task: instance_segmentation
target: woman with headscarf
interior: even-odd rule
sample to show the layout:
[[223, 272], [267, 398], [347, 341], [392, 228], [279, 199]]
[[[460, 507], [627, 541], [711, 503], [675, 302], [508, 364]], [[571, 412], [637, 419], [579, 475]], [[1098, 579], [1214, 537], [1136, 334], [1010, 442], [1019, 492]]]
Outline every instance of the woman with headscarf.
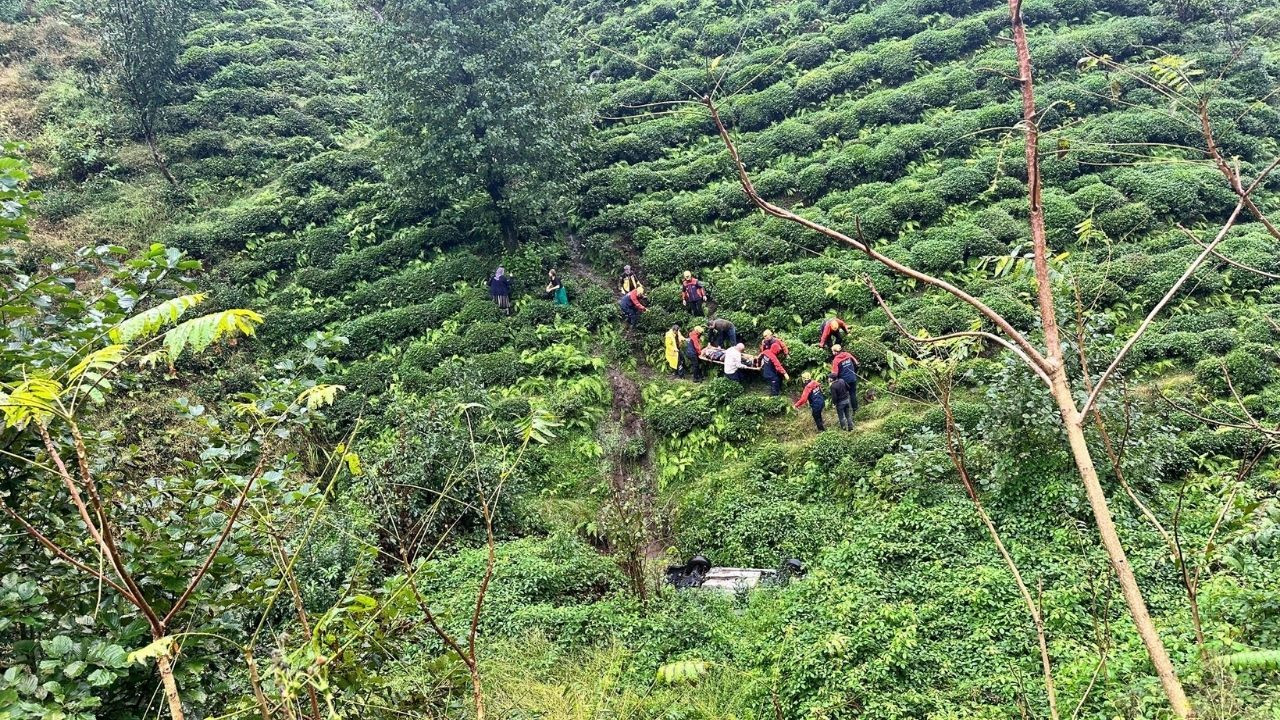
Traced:
[[546, 292], [552, 298], [554, 305], [568, 305], [567, 292], [558, 276], [557, 272], [554, 268], [549, 271], [548, 275], [549, 281], [546, 287]]
[[490, 295], [500, 309], [509, 317], [511, 313], [510, 300], [510, 293], [511, 289], [510, 278], [506, 275], [503, 267], [498, 267], [495, 271], [494, 275], [488, 280], [488, 286]]

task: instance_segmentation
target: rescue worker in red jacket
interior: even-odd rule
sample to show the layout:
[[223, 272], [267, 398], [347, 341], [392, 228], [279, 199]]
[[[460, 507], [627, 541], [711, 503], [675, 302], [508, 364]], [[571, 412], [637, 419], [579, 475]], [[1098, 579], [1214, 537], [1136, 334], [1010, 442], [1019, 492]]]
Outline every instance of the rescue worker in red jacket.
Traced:
[[824, 321], [821, 330], [820, 338], [818, 343], [819, 347], [826, 348], [829, 342], [838, 344], [843, 342], [846, 336], [848, 330], [848, 326], [843, 320], [838, 317], [833, 317]]
[[785, 341], [778, 337], [770, 330], [764, 330], [763, 337], [760, 347], [760, 352], [764, 353], [774, 348], [778, 348], [778, 354], [779, 358], [787, 357], [790, 353]]
[[704, 327], [698, 326], [691, 330], [686, 339], [683, 350], [687, 367], [691, 368], [694, 381], [699, 383], [703, 378], [703, 372], [701, 354], [703, 348], [702, 335], [705, 331]]
[[790, 380], [789, 375], [777, 355], [780, 346], [775, 345], [760, 355], [760, 364], [762, 376], [770, 385], [770, 396], [776, 396], [780, 394], [783, 379]]
[[825, 427], [822, 415], [825, 404], [825, 398], [820, 384], [817, 380], [811, 379], [810, 374], [806, 373], [801, 377], [806, 383], [801, 395], [794, 405], [797, 409], [807, 402], [809, 406], [816, 427], [819, 432], [825, 431]]
[[684, 271], [681, 290], [682, 303], [693, 316], [704, 316], [703, 305], [707, 299], [707, 295], [704, 285], [689, 271]]
[[857, 370], [860, 364], [856, 357], [850, 352], [843, 350], [841, 345], [837, 344], [832, 347], [834, 354], [831, 366], [831, 373], [837, 375], [847, 383], [852, 397], [852, 412], [857, 410]]
[[634, 328], [638, 322], [640, 313], [647, 311], [647, 307], [641, 302], [644, 297], [644, 289], [641, 285], [620, 297], [619, 304], [625, 319], [630, 327]]

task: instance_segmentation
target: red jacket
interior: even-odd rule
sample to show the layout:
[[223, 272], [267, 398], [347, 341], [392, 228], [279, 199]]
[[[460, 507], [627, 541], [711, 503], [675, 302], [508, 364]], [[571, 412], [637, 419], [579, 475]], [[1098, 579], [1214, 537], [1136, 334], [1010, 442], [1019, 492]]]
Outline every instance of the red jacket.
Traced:
[[775, 344], [768, 350], [762, 352], [760, 357], [768, 360], [779, 374], [786, 375], [787, 371], [777, 356], [778, 346]]
[[700, 284], [696, 277], [682, 282], [682, 299], [685, 301], [700, 301], [706, 299], [706, 294], [704, 289]]
[[625, 295], [639, 312], [644, 312], [648, 309], [639, 301], [640, 292], [638, 289], [634, 289]]
[[775, 336], [761, 342], [760, 348], [761, 354], [774, 349], [780, 350], [782, 355], [790, 355], [789, 348], [781, 338]]
[[695, 350], [698, 355], [701, 355], [703, 348], [701, 340], [701, 332], [694, 330], [689, 333], [688, 339], [692, 343]]
[[837, 328], [841, 330], [847, 331], [848, 327], [844, 321], [837, 317], [829, 320], [825, 321], [823, 325], [819, 345], [825, 345], [830, 336]]
[[837, 354], [836, 354], [832, 361], [831, 368], [831, 373], [838, 373], [840, 364], [846, 360], [852, 360], [856, 368], [860, 364], [856, 357], [851, 353], [847, 351], [843, 351]]
[[805, 386], [801, 395], [797, 401], [792, 405], [796, 408], [799, 408], [809, 400], [811, 394], [816, 390], [820, 390], [821, 386], [817, 380], [810, 380]]

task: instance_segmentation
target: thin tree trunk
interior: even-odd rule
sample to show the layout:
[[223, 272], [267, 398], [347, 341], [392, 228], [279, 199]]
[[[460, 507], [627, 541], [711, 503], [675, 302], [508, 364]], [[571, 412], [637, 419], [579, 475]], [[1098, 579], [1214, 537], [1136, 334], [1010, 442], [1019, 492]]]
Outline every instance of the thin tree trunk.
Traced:
[[261, 682], [257, 664], [251, 650], [246, 649], [245, 653], [252, 689], [261, 714], [262, 720], [271, 720], [269, 706], [266, 698], [261, 686]]
[[1180, 718], [1194, 718], [1194, 713], [1176, 673], [1173, 664], [1149, 614], [1148, 609], [1121, 543], [1090, 453], [1076, 406], [1062, 368], [1053, 374], [1053, 396], [1059, 407], [1071, 451], [1084, 486], [1102, 543], [1116, 576], [1135, 626], [1151, 659], [1154, 668], [1176, 716]]
[[473, 689], [473, 698], [475, 706], [475, 716], [476, 720], [485, 720], [486, 713], [484, 696], [481, 677], [477, 666], [473, 660], [469, 668]]
[[178, 688], [173, 673], [170, 655], [166, 652], [159, 655], [156, 660], [157, 666], [162, 682], [167, 703], [173, 720], [186, 720]]
[[154, 162], [162, 174], [172, 187], [179, 188], [180, 186], [176, 178], [172, 173], [162, 155], [159, 151], [155, 133], [150, 121], [143, 121], [143, 127], [144, 137]]

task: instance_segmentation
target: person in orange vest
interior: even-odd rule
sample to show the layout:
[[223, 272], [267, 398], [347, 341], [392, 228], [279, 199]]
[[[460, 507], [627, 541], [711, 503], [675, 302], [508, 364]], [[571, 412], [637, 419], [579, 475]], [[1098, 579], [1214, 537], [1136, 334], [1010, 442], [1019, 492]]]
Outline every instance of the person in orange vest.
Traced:
[[619, 302], [620, 307], [629, 327], [634, 328], [638, 322], [639, 318], [639, 314], [647, 311], [647, 307], [641, 302], [644, 297], [644, 290], [643, 286], [638, 286], [620, 297]]
[[821, 330], [818, 346], [822, 348], [826, 348], [829, 342], [836, 343], [842, 343], [846, 336], [848, 330], [848, 326], [843, 320], [838, 317], [833, 317], [824, 321]]
[[690, 368], [695, 382], [701, 382], [703, 378], [703, 373], [701, 355], [703, 349], [702, 334], [706, 331], [701, 325], [692, 329], [686, 339], [684, 350], [686, 365]]
[[707, 299], [707, 294], [704, 285], [689, 271], [684, 271], [681, 290], [682, 303], [692, 316], [704, 316], [703, 304]]
[[774, 348], [778, 348], [778, 354], [779, 358], [789, 356], [789, 349], [784, 340], [774, 335], [771, 330], [764, 330], [763, 337], [760, 347], [760, 351], [762, 354]]
[[837, 344], [832, 347], [834, 354], [831, 366], [831, 373], [837, 375], [848, 384], [852, 401], [851, 411], [857, 411], [857, 370], [860, 364], [856, 357], [850, 352], [843, 350], [841, 345]]
[[817, 380], [811, 379], [810, 374], [806, 373], [801, 377], [806, 383], [800, 398], [792, 405], [797, 409], [808, 402], [816, 428], [820, 432], [824, 431], [825, 427], [822, 414], [825, 406], [825, 398], [820, 384]]
[[770, 396], [776, 396], [780, 394], [783, 378], [790, 380], [789, 375], [777, 355], [780, 346], [775, 344], [767, 351], [760, 353], [760, 364], [762, 376], [770, 385]]

